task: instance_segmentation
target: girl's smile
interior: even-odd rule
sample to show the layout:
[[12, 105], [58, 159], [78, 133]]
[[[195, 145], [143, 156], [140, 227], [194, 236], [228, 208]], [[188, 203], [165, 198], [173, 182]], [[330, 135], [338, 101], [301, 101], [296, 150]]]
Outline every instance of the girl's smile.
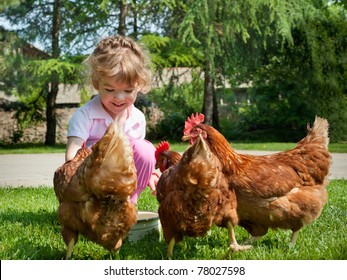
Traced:
[[138, 89], [134, 86], [124, 82], [119, 82], [113, 77], [102, 77], [97, 81], [93, 82], [94, 86], [99, 92], [101, 101], [103, 106], [113, 119], [119, 116], [123, 115], [127, 108], [133, 105], [137, 97]]

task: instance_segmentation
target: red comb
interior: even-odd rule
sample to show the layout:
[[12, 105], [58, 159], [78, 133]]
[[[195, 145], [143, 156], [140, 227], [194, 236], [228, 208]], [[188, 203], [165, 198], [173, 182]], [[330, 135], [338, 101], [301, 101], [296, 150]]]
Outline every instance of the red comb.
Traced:
[[164, 151], [169, 150], [170, 146], [168, 142], [167, 141], [164, 141], [160, 142], [156, 148], [155, 155], [156, 160], [158, 160], [160, 154]]
[[185, 122], [184, 135], [188, 135], [193, 127], [198, 124], [202, 123], [204, 120], [204, 115], [201, 113], [197, 113], [196, 112], [195, 117], [193, 113], [190, 118], [189, 116]]

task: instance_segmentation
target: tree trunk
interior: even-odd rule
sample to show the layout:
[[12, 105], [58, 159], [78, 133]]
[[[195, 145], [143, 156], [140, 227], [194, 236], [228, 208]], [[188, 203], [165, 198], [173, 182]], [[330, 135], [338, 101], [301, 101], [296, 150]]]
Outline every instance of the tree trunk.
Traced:
[[212, 125], [213, 117], [213, 111], [214, 81], [212, 70], [212, 66], [211, 61], [207, 60], [206, 63], [205, 71], [204, 90], [204, 94], [203, 113], [205, 116], [205, 123], [209, 125]]
[[134, 38], [137, 38], [138, 34], [138, 12], [136, 0], [133, 0], [133, 19], [134, 17], [133, 26], [133, 33]]
[[121, 35], [125, 36], [126, 34], [126, 18], [128, 10], [127, 0], [120, 0], [120, 15], [119, 19], [118, 34]]
[[213, 99], [213, 110], [212, 123], [214, 128], [218, 130], [220, 129], [219, 117], [219, 113], [217, 97], [215, 93], [215, 91], [214, 90]]
[[58, 92], [58, 88], [59, 84], [55, 82], [51, 82], [51, 86], [48, 92], [48, 94], [46, 104], [46, 115], [47, 129], [46, 134], [45, 145], [55, 145], [56, 141], [56, 114], [55, 107], [56, 99]]
[[[46, 134], [45, 145], [55, 145], [56, 141], [56, 116], [55, 105], [58, 92], [59, 80], [58, 74], [52, 75], [50, 84], [51, 84], [50, 88], [48, 92], [46, 103], [46, 117], [47, 129]], [[59, 58], [60, 54], [59, 41], [59, 34], [61, 26], [61, 0], [54, 0], [53, 12], [52, 33], [52, 58]]]

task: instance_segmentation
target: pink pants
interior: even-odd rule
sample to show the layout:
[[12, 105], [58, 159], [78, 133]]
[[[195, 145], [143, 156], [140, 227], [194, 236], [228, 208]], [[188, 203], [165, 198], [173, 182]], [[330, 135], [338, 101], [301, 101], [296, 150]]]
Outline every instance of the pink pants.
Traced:
[[137, 171], [137, 188], [135, 192], [130, 196], [130, 201], [136, 205], [138, 198], [147, 185], [155, 168], [156, 161], [155, 158], [155, 148], [153, 144], [146, 140], [142, 139], [135, 139], [131, 141], [131, 145], [133, 149], [135, 166]]

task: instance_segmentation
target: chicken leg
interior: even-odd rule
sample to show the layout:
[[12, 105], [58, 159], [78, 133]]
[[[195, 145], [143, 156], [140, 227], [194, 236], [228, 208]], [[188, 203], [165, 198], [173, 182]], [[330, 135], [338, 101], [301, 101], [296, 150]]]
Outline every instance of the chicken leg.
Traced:
[[229, 235], [230, 239], [230, 246], [231, 250], [235, 252], [244, 250], [248, 250], [252, 248], [252, 246], [250, 245], [239, 245], [235, 237], [234, 228], [231, 222], [229, 221], [227, 225]]
[[65, 258], [67, 260], [71, 258], [73, 250], [75, 244], [75, 240], [72, 238], [69, 242], [67, 246], [67, 250]]
[[294, 247], [295, 244], [299, 234], [299, 230], [295, 231], [293, 231], [292, 237], [290, 242], [289, 245], [290, 248]]
[[78, 239], [78, 233], [68, 228], [63, 226], [62, 229], [62, 233], [64, 241], [67, 247], [66, 255], [65, 258], [66, 260], [70, 259], [73, 251], [74, 246], [76, 243]]
[[172, 258], [173, 250], [175, 243], [175, 238], [173, 237], [170, 241], [168, 245], [167, 254], [167, 258], [170, 259]]
[[113, 249], [114, 251], [118, 251], [122, 245], [123, 242], [122, 239], [119, 239]]

